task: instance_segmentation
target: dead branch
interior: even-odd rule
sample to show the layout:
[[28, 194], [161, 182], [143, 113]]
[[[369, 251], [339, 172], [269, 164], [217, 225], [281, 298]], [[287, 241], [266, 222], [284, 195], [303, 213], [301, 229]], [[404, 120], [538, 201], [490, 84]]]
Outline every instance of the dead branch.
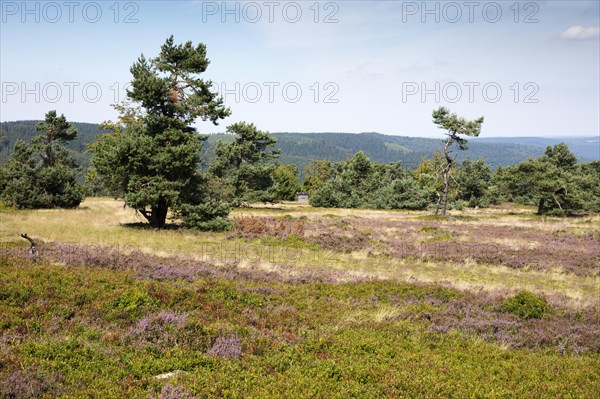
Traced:
[[31, 238], [25, 233], [20, 233], [20, 237], [21, 237], [29, 241], [31, 245], [29, 249], [29, 253], [32, 254], [33, 254], [37, 253], [37, 249], [35, 243], [32, 238]]

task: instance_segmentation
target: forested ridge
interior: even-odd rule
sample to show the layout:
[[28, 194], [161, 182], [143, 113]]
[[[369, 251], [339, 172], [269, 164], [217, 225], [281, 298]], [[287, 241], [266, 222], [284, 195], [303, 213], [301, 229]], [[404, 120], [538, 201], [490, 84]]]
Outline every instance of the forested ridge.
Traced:
[[[271, 133], [278, 140], [274, 148], [281, 150], [280, 162], [292, 164], [298, 168], [303, 178], [306, 166], [314, 160], [326, 160], [337, 162], [352, 157], [356, 152], [363, 151], [373, 162], [385, 164], [400, 161], [405, 168], [414, 169], [423, 159], [431, 157], [436, 150], [440, 150], [443, 144], [441, 139], [385, 135], [376, 133]], [[471, 159], [483, 158], [492, 168], [517, 164], [529, 158], [543, 155], [546, 146], [555, 144], [562, 141], [566, 142], [581, 162], [586, 162], [599, 159], [598, 138], [582, 138], [571, 139], [560, 138], [482, 138], [471, 141], [467, 152], [459, 153], [457, 160], [461, 161], [468, 156]], [[0, 123], [0, 163], [5, 162], [13, 149], [15, 142], [19, 139], [29, 142], [36, 134], [35, 125], [41, 121], [32, 120]], [[74, 122], [79, 133], [76, 139], [66, 145], [71, 154], [85, 170], [89, 164], [90, 154], [86, 153], [86, 145], [94, 141], [98, 135], [103, 133], [98, 124]], [[233, 141], [233, 135], [223, 134], [210, 134], [203, 148], [203, 166], [214, 156], [214, 149], [218, 141]]]

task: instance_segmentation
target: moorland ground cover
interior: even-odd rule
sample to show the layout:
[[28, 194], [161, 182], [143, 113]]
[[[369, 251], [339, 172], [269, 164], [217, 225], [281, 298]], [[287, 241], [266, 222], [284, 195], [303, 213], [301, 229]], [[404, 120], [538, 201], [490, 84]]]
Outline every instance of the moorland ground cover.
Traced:
[[[569, 218], [537, 216], [533, 209], [508, 205], [481, 210], [451, 211], [449, 218], [437, 219], [426, 212], [322, 209], [291, 203], [236, 209], [231, 215], [236, 229], [225, 233], [202, 233], [178, 228], [176, 222], [162, 230], [146, 228], [134, 211], [111, 199], [87, 198], [77, 210], [1, 211], [0, 348], [0, 396], [5, 397], [391, 397], [593, 397], [600, 388], [598, 285], [600, 258], [598, 215]], [[38, 252], [32, 255], [17, 233], [26, 232], [38, 242]]]

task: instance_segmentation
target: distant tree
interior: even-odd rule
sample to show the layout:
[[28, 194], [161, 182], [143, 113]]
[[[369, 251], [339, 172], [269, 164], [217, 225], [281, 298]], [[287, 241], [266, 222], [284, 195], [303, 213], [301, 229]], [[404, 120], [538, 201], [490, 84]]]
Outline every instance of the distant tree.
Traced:
[[444, 148], [444, 153], [446, 164], [442, 172], [444, 180], [444, 188], [441, 200], [441, 215], [445, 217], [448, 196], [450, 172], [454, 163], [454, 159], [451, 154], [451, 148], [452, 144], [456, 143], [460, 150], [467, 150], [467, 140], [459, 135], [474, 136], [479, 136], [484, 119], [483, 117], [477, 119], [472, 121], [467, 120], [454, 114], [450, 114], [449, 110], [444, 107], [440, 107], [432, 113], [433, 121], [440, 128], [446, 130], [446, 137]]
[[91, 166], [87, 168], [84, 178], [84, 187], [85, 195], [88, 196], [98, 197], [105, 196], [110, 196], [111, 194], [110, 190], [107, 189], [103, 180], [99, 177], [95, 167]]
[[334, 181], [330, 181], [316, 190], [309, 197], [309, 201], [311, 205], [315, 207], [334, 208], [343, 207], [343, 198], [342, 198], [344, 194], [339, 192], [333, 182]]
[[592, 162], [580, 164], [577, 171], [577, 179], [576, 183], [581, 191], [582, 202], [583, 204], [583, 209], [589, 211], [600, 212], [600, 161], [594, 161]]
[[484, 207], [488, 206], [490, 202], [497, 202], [495, 198], [490, 198], [490, 187], [492, 184], [492, 172], [482, 157], [473, 162], [467, 157], [457, 169], [456, 181], [458, 186], [458, 192], [457, 199], [468, 203], [470, 207]]
[[[436, 197], [436, 213], [437, 213], [444, 189], [444, 181], [442, 173], [446, 165], [446, 162], [444, 156], [441, 151], [435, 151], [431, 158], [421, 160], [414, 172], [416, 182], [421, 189], [429, 190], [434, 192]], [[449, 185], [449, 196], [455, 197], [457, 193], [457, 186], [455, 180], [450, 180]]]
[[331, 177], [321, 186], [315, 190], [309, 198], [311, 205], [321, 207], [365, 208], [386, 209], [424, 209], [431, 201], [434, 195], [433, 191], [419, 186], [412, 172], [402, 168], [400, 163], [391, 163], [387, 165], [373, 163], [363, 152], [359, 152], [351, 158], [331, 166]]
[[311, 205], [321, 207], [331, 207], [354, 208], [364, 206], [368, 201], [366, 197], [368, 190], [364, 190], [372, 181], [370, 180], [372, 169], [372, 164], [370, 160], [364, 152], [360, 151], [348, 160], [332, 165], [330, 175], [330, 179], [324, 184], [313, 192], [309, 199]]
[[302, 184], [302, 190], [310, 194], [325, 185], [327, 181], [330, 177], [331, 171], [331, 162], [327, 160], [317, 160], [311, 162], [306, 168], [306, 176]]
[[300, 191], [300, 186], [298, 178], [298, 170], [294, 165], [288, 164], [278, 164], [273, 172], [273, 189], [276, 200], [292, 201], [296, 199], [296, 194]]
[[45, 133], [33, 138], [31, 144], [27, 144], [21, 140], [17, 141], [14, 151], [8, 161], [0, 169], [0, 199], [6, 204], [20, 208], [51, 208], [55, 207], [70, 208], [78, 206], [83, 199], [83, 190], [81, 185], [76, 182], [76, 174], [79, 168], [64, 146], [66, 142], [73, 140], [77, 135], [77, 131], [66, 119], [64, 115], [58, 116], [56, 111], [50, 111], [45, 115], [45, 120], [37, 125], [36, 129]]
[[373, 166], [370, 159], [363, 151], [358, 151], [349, 161], [347, 167], [344, 172], [344, 177], [348, 182], [350, 184], [357, 185], [361, 185], [365, 183], [369, 177], [373, 169]]
[[[193, 45], [191, 41], [176, 45], [172, 36], [166, 40], [157, 58], [147, 59], [142, 54], [130, 69], [133, 76], [128, 96], [133, 103], [116, 106], [120, 113], [119, 121], [106, 123], [103, 127], [112, 129], [113, 133], [104, 135], [92, 146], [93, 157], [92, 162], [99, 179], [102, 179], [115, 196], [124, 198], [126, 204], [144, 216], [153, 227], [163, 228], [169, 208], [177, 211], [184, 204], [188, 205], [185, 214], [192, 218], [193, 208], [208, 200], [204, 197], [201, 185], [204, 181], [198, 174], [201, 147], [205, 137], [199, 136], [192, 125], [198, 118], [216, 124], [231, 113], [217, 92], [212, 90], [212, 83], [201, 78], [209, 65], [204, 44]], [[202, 211], [201, 219], [212, 213]]]
[[272, 150], [277, 140], [267, 132], [258, 130], [253, 123], [240, 122], [228, 126], [226, 132], [237, 135], [232, 143], [219, 142], [215, 149], [216, 156], [209, 166], [208, 172], [214, 176], [223, 180], [231, 189], [223, 191], [231, 193], [232, 197], [224, 199], [236, 204], [259, 202], [270, 202], [276, 199], [272, 188], [273, 184], [273, 174], [275, 167], [273, 160], [279, 156], [279, 151]]
[[562, 143], [557, 144], [554, 146], [547, 146], [545, 152], [545, 156], [549, 162], [558, 168], [562, 170], [573, 172], [576, 167], [577, 163], [577, 157], [570, 150], [566, 144], [561, 142]]
[[72, 140], [77, 136], [77, 130], [71, 123], [67, 122], [64, 115], [58, 117], [56, 111], [54, 110], [47, 113], [44, 121], [39, 123], [36, 127], [36, 130], [44, 132], [43, 134], [33, 138], [32, 144], [36, 147], [44, 150], [41, 156], [45, 166], [53, 167], [59, 160], [59, 152], [65, 151], [60, 145]]
[[403, 168], [401, 162], [395, 162], [387, 165], [379, 164], [371, 164], [372, 173], [370, 177], [370, 183], [364, 187], [366, 200], [365, 206], [379, 209], [425, 209], [433, 200], [435, 196], [434, 191], [427, 187], [421, 187], [417, 181], [415, 172]]
[[548, 146], [543, 156], [525, 161], [520, 164], [504, 168], [499, 168], [496, 172], [494, 178], [499, 190], [503, 195], [503, 199], [519, 203], [537, 206], [537, 213], [541, 215], [545, 214], [568, 215], [583, 211], [600, 211], [600, 168], [600, 162], [596, 161], [591, 163], [578, 165], [576, 158], [563, 142], [554, 146]]
[[578, 177], [577, 158], [569, 149], [567, 145], [562, 142], [554, 146], [548, 146], [545, 151], [545, 155], [538, 159], [538, 172], [533, 175], [538, 178], [533, 182], [539, 197], [538, 208], [538, 214], [552, 213], [559, 214], [570, 214], [584, 209], [582, 194], [581, 189], [577, 183]]

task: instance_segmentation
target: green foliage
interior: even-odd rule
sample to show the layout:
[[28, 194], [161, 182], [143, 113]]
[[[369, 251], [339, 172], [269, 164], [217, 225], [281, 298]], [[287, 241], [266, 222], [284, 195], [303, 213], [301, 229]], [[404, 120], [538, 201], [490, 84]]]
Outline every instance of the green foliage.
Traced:
[[324, 186], [327, 181], [330, 177], [331, 169], [331, 162], [328, 160], [322, 160], [318, 161], [314, 161], [306, 167], [306, 176], [302, 184], [302, 190], [312, 195], [316, 190]]
[[201, 43], [195, 47], [189, 42], [176, 46], [171, 35], [162, 47], [158, 57], [148, 60], [142, 55], [131, 68], [133, 79], [128, 95], [140, 108], [122, 105], [115, 107], [121, 112], [120, 123], [107, 123], [103, 126], [111, 129], [113, 133], [104, 135], [92, 146], [93, 156], [92, 162], [98, 177], [115, 197], [122, 197], [127, 205], [135, 209], [147, 219], [153, 227], [164, 227], [168, 210], [185, 202], [196, 206], [201, 199], [200, 179], [197, 172], [200, 162], [200, 152], [204, 138], [199, 136], [192, 124], [196, 119], [209, 120], [214, 124], [231, 113], [229, 109], [223, 106], [223, 99], [213, 92], [211, 83], [199, 77], [206, 70], [208, 63], [205, 45]]
[[128, 290], [122, 293], [117, 297], [110, 301], [106, 306], [107, 310], [116, 312], [116, 314], [134, 317], [140, 314], [143, 309], [150, 307], [155, 303], [155, 300], [142, 290], [136, 289]]
[[300, 190], [300, 184], [298, 180], [298, 169], [293, 165], [289, 165], [278, 164], [273, 172], [273, 189], [276, 200], [283, 200], [292, 201], [296, 199], [296, 195]]
[[84, 178], [84, 189], [86, 196], [98, 197], [103, 196], [110, 196], [112, 193], [108, 189], [98, 174], [94, 166], [88, 168]]
[[455, 142], [461, 150], [467, 150], [467, 140], [460, 135], [477, 137], [480, 133], [484, 118], [482, 117], [472, 121], [467, 120], [454, 114], [450, 114], [449, 110], [444, 107], [440, 107], [432, 113], [433, 121], [440, 128], [445, 130], [446, 137], [444, 148], [445, 165], [442, 170], [442, 174], [444, 181], [444, 185], [440, 203], [441, 207], [441, 215], [445, 217], [447, 205], [450, 181], [450, 172], [456, 159], [451, 154], [451, 147]]
[[63, 115], [57, 117], [56, 111], [49, 111], [46, 115], [45, 121], [38, 124], [36, 129], [45, 133], [33, 138], [31, 144], [27, 144], [22, 141], [18, 141], [10, 158], [0, 169], [0, 200], [8, 205], [20, 208], [51, 208], [55, 207], [68, 208], [77, 207], [83, 199], [83, 190], [81, 185], [76, 182], [76, 176], [78, 168], [75, 162], [62, 145], [66, 142], [72, 140], [76, 137], [77, 131], [66, 119]]
[[227, 132], [236, 135], [234, 142], [218, 142], [215, 151], [216, 157], [209, 166], [208, 173], [222, 180], [229, 189], [224, 189], [220, 199], [234, 204], [258, 202], [273, 202], [276, 196], [273, 187], [273, 175], [276, 165], [271, 161], [279, 156], [279, 151], [271, 151], [276, 141], [269, 133], [258, 130], [253, 123], [239, 122], [227, 127]]
[[430, 189], [420, 187], [411, 172], [401, 168], [400, 164], [394, 163], [387, 165], [373, 164], [363, 152], [359, 152], [349, 160], [335, 164], [331, 168], [332, 177], [314, 191], [310, 198], [311, 205], [322, 207], [364, 208], [387, 209], [424, 209], [432, 200], [435, 194]]
[[433, 122], [440, 128], [446, 131], [445, 134], [447, 136], [446, 143], [451, 146], [454, 143], [458, 144], [459, 148], [463, 150], [467, 149], [467, 141], [459, 135], [464, 135], [474, 137], [479, 136], [484, 119], [483, 116], [473, 121], [469, 121], [462, 117], [458, 117], [456, 113], [450, 114], [449, 110], [443, 106], [433, 112]]
[[409, 173], [405, 177], [394, 180], [390, 183], [384, 186], [375, 192], [374, 204], [376, 209], [404, 209], [415, 210], [424, 209], [434, 200], [434, 193], [429, 190], [419, 188], [414, 179]]
[[584, 211], [596, 211], [600, 209], [598, 198], [600, 181], [600, 165], [598, 161], [577, 165], [575, 157], [564, 143], [552, 147], [548, 147], [544, 156], [526, 161], [518, 165], [505, 168], [499, 168], [495, 175], [496, 189], [502, 196], [502, 200], [537, 206], [539, 214], [569, 215]]
[[493, 193], [490, 189], [492, 182], [493, 173], [489, 167], [481, 157], [474, 162], [466, 158], [456, 171], [456, 182], [459, 188], [455, 199], [467, 202], [469, 207], [486, 207], [491, 203], [498, 203], [497, 198], [493, 198]]
[[343, 201], [344, 194], [337, 191], [337, 187], [331, 182], [321, 187], [315, 191], [310, 195], [309, 200], [311, 205], [317, 207], [331, 208], [340, 207]]
[[209, 201], [197, 205], [183, 204], [177, 208], [177, 212], [186, 225], [191, 228], [197, 229], [201, 231], [228, 231], [233, 227], [234, 223], [228, 220], [227, 217], [231, 210], [230, 204], [220, 203]]
[[514, 296], [504, 301], [502, 305], [502, 309], [507, 312], [512, 313], [518, 316], [522, 319], [528, 320], [529, 319], [539, 319], [552, 310], [546, 299], [528, 291], [520, 291]]
[[583, 209], [589, 211], [600, 212], [600, 161], [592, 161], [594, 162], [585, 163], [578, 165], [576, 176], [577, 186], [580, 190], [580, 196]]
[[[229, 280], [209, 275], [191, 283], [183, 280], [145, 281], [131, 278], [132, 272], [91, 267], [70, 267], [3, 257], [0, 261], [0, 324], [3, 337], [19, 337], [2, 343], [0, 382], [0, 397], [50, 396], [119, 398], [130, 397], [155, 397], [154, 393], [177, 392], [198, 397], [373, 398], [420, 397], [595, 397], [598, 380], [599, 353], [561, 354], [552, 349], [512, 349], [455, 331], [435, 333], [428, 330], [435, 318], [444, 318], [450, 304], [470, 308], [468, 293], [438, 286], [390, 281], [373, 281], [329, 284], [317, 283], [287, 284], [261, 280]], [[242, 348], [240, 358], [209, 355], [222, 337], [237, 336]], [[154, 376], [180, 370], [178, 375], [164, 381]], [[76, 302], [80, 297], [90, 297], [90, 301]], [[379, 317], [389, 311], [390, 317]]]

